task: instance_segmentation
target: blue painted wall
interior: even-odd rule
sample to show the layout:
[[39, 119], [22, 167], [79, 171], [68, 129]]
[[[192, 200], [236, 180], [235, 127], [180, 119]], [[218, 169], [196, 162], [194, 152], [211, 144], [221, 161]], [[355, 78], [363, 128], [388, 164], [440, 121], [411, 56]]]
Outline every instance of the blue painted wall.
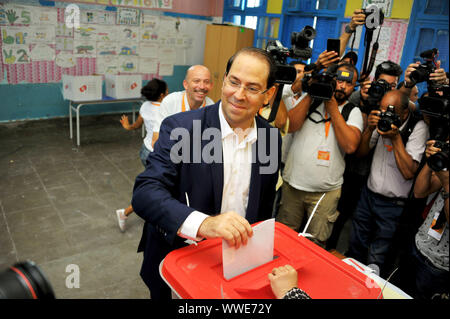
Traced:
[[[0, 86], [0, 122], [4, 122], [24, 120], [44, 119], [69, 116], [69, 102], [62, 97], [62, 83], [33, 84], [27, 83], [13, 85], [1, 83]], [[132, 110], [132, 105], [124, 104], [91, 105], [82, 107], [80, 112], [81, 116], [86, 115], [93, 115], [111, 113], [119, 113]], [[184, 90], [182, 83], [186, 72], [189, 66], [181, 65], [183, 66], [174, 66], [174, 72], [172, 76], [162, 78], [167, 82], [170, 92]], [[143, 85], [148, 82], [144, 80]], [[105, 92], [104, 86], [102, 91]]]

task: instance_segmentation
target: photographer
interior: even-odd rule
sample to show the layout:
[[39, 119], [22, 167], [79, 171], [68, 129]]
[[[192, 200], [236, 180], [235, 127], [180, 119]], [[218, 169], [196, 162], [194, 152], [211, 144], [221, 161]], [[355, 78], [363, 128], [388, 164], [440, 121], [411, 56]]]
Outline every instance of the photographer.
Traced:
[[[415, 288], [413, 294], [415, 298], [431, 299], [433, 296], [440, 295], [449, 293], [448, 283], [449, 277], [449, 177], [448, 168], [438, 171], [433, 171], [427, 162], [418, 175], [414, 189], [414, 195], [418, 198], [424, 198], [428, 196], [431, 207], [423, 223], [415, 236], [415, 241], [412, 246], [411, 261], [408, 266], [412, 266], [413, 277], [411, 277], [415, 284]], [[435, 147], [435, 140], [429, 140], [427, 144], [426, 152], [425, 153], [427, 160], [442, 149]]]
[[[357, 80], [358, 72], [352, 64], [344, 64], [337, 67], [336, 74], [330, 82], [335, 82], [335, 89], [330, 99], [321, 102], [315, 109], [310, 109], [314, 99], [309, 92], [300, 103], [288, 112], [290, 123], [289, 131], [294, 132], [292, 145], [289, 150], [283, 174], [283, 180], [281, 206], [276, 220], [298, 231], [303, 222], [305, 211], [309, 217], [318, 200], [325, 191], [326, 195], [321, 202], [313, 218], [307, 231], [314, 236], [314, 241], [323, 246], [331, 233], [333, 224], [337, 217], [336, 206], [340, 196], [343, 179], [342, 175], [345, 167], [344, 155], [355, 151], [359, 144], [363, 122], [360, 110], [349, 104], [347, 100], [353, 90]], [[347, 120], [341, 115], [347, 104], [350, 109]]]
[[[370, 167], [373, 155], [373, 151], [363, 155], [357, 152], [347, 155], [345, 159], [346, 165], [344, 176], [344, 182], [340, 199], [338, 205], [339, 216], [335, 223], [332, 233], [327, 244], [327, 249], [335, 249], [341, 232], [346, 222], [353, 215], [363, 187], [367, 182], [370, 170]], [[348, 101], [358, 106], [361, 110], [364, 122], [364, 130], [367, 126], [367, 119], [368, 115], [372, 109], [378, 109], [381, 99], [385, 93], [395, 88], [402, 72], [401, 67], [397, 64], [390, 61], [385, 61], [378, 65], [376, 69], [374, 81], [368, 80], [364, 81], [361, 85], [361, 90], [353, 92]], [[369, 90], [372, 95], [369, 98]], [[374, 85], [371, 90], [369, 89]]]
[[409, 97], [400, 91], [394, 90], [386, 93], [381, 101], [380, 110], [372, 110], [368, 118], [368, 127], [364, 130], [358, 152], [362, 155], [368, 154], [371, 149], [375, 148], [369, 176], [367, 183], [363, 188], [353, 219], [349, 250], [346, 255], [368, 264], [375, 264], [380, 268], [382, 278], [387, 275], [389, 265], [384, 264], [392, 245], [392, 239], [394, 235], [416, 172], [422, 157], [425, 143], [429, 135], [427, 125], [421, 120], [415, 124], [410, 135], [406, 138], [401, 134], [412, 119], [409, 107]]

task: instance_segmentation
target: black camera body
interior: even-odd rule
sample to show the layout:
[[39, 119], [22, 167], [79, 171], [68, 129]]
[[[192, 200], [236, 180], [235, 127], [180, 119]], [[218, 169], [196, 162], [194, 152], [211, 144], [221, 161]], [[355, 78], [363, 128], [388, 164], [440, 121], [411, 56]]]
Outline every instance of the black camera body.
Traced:
[[289, 84], [293, 83], [296, 78], [296, 69], [292, 66], [287, 65], [287, 58], [290, 57], [290, 58], [306, 60], [312, 57], [312, 49], [308, 46], [309, 42], [315, 38], [316, 32], [314, 28], [310, 26], [306, 26], [299, 32], [292, 32], [291, 37], [291, 43], [292, 47], [289, 49], [283, 46], [279, 40], [269, 40], [266, 46], [266, 51], [272, 56], [275, 61], [277, 70], [275, 75], [276, 83]]
[[435, 57], [438, 53], [438, 51], [435, 47], [434, 49], [428, 50], [421, 53], [420, 52], [420, 57], [422, 57], [425, 61], [417, 67], [414, 71], [410, 73], [410, 80], [415, 84], [420, 83], [425, 81], [429, 81], [429, 77], [431, 73], [432, 73], [436, 70], [434, 61]]
[[439, 148], [442, 150], [428, 157], [427, 162], [428, 166], [435, 172], [443, 170], [444, 168], [448, 168], [449, 152], [450, 147], [448, 142], [438, 141], [438, 140], [434, 142], [434, 147]]
[[399, 116], [395, 113], [395, 107], [391, 105], [390, 104], [385, 112], [381, 112], [380, 116], [380, 120], [378, 121], [377, 128], [382, 132], [387, 132], [391, 130], [391, 125], [393, 124], [399, 128], [401, 125], [401, 120]]
[[314, 72], [311, 74], [305, 74], [305, 75], [302, 81], [302, 90], [310, 95], [312, 98], [322, 100], [322, 101], [331, 99], [334, 93], [336, 86], [336, 69], [337, 65], [329, 67], [326, 71], [320, 73]]
[[368, 91], [368, 99], [369, 105], [373, 108], [380, 102], [382, 98], [386, 93], [387, 92], [391, 90], [391, 85], [386, 81], [382, 79], [378, 79], [378, 80], [372, 82], [370, 87]]

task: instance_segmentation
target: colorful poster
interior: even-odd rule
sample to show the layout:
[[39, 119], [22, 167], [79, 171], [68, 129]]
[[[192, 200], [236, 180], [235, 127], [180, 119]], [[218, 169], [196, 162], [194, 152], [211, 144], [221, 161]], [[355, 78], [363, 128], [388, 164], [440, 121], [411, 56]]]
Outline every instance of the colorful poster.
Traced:
[[1, 31], [2, 45], [11, 45], [24, 44], [28, 44], [30, 43], [29, 38], [29, 28], [27, 27], [6, 26], [1, 28]]
[[139, 58], [135, 56], [119, 56], [118, 59], [119, 70], [120, 72], [133, 73], [137, 73], [138, 68], [138, 64]]
[[29, 63], [31, 62], [29, 45], [10, 45], [12, 46], [2, 47], [2, 60], [3, 64], [16, 64]]
[[96, 55], [96, 42], [91, 40], [74, 40], [74, 55], [77, 57], [95, 57]]
[[35, 25], [37, 26], [33, 26], [33, 28], [29, 28], [29, 43], [55, 43], [55, 35], [56, 29], [54, 26], [46, 25]]
[[115, 12], [103, 11], [99, 11], [97, 15], [97, 21], [99, 24], [114, 25], [115, 25], [116, 21], [116, 14]]
[[97, 26], [91, 25], [80, 25], [80, 27], [74, 29], [74, 39], [77, 40], [96, 40], [96, 30]]
[[141, 27], [152, 30], [157, 30], [159, 27], [159, 16], [150, 15], [144, 14], [141, 23]]
[[85, 24], [98, 23], [97, 18], [98, 11], [92, 10], [82, 10], [80, 13], [80, 23]]
[[136, 9], [128, 8], [118, 8], [117, 11], [117, 24], [122, 25], [128, 25], [139, 26], [139, 24], [140, 10]]
[[115, 41], [116, 39], [117, 28], [112, 26], [104, 26], [98, 25], [100, 26], [96, 26], [96, 40], [99, 41]]
[[128, 41], [133, 41], [137, 42], [139, 39], [139, 27], [121, 26], [117, 28], [116, 37], [117, 41], [121, 42]]
[[51, 61], [55, 60], [55, 49], [50, 46], [46, 44], [38, 43], [40, 44], [33, 45], [31, 51], [31, 60], [34, 61]]
[[159, 36], [157, 30], [149, 29], [145, 28], [141, 28], [140, 31], [139, 40], [142, 41], [157, 43], [159, 43]]
[[120, 43], [119, 46], [119, 55], [132, 56], [138, 56], [138, 44], [135, 42], [127, 42], [123, 43]]
[[8, 4], [4, 5], [4, 14], [6, 17], [6, 25], [23, 25], [23, 24], [27, 25], [32, 23], [32, 16], [33, 8], [35, 8], [36, 7], [26, 6], [21, 6], [15, 5]]
[[119, 51], [118, 47], [119, 47], [118, 43], [114, 41], [99, 41], [101, 42], [97, 42], [97, 46], [96, 51], [97, 56], [113, 55], [117, 55]]

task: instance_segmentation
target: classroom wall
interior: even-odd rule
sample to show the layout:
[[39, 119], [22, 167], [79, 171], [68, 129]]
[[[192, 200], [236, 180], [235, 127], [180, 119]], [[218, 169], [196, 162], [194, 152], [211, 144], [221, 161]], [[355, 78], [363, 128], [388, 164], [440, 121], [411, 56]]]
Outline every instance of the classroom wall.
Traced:
[[[69, 116], [69, 102], [62, 97], [62, 83], [32, 83], [22, 82], [15, 84], [8, 84], [5, 67], [0, 69], [4, 73], [0, 85], [0, 122], [5, 122], [27, 120], [34, 120]], [[181, 28], [194, 35], [192, 47], [188, 55], [182, 50], [177, 51], [173, 75], [161, 77], [168, 83], [169, 92], [183, 90], [182, 82], [186, 72], [190, 65], [203, 63], [204, 40], [206, 29], [206, 24], [214, 22], [221, 21], [223, 9], [223, 0], [173, 0], [173, 9], [163, 10], [174, 16], [181, 16]], [[92, 105], [81, 108], [81, 116], [86, 115], [114, 113], [119, 113], [131, 110], [133, 106], [125, 104], [111, 104], [107, 105]], [[13, 3], [28, 5], [35, 5], [43, 1], [31, 0], [21, 0]], [[80, 3], [80, 7], [85, 4], [81, 1], [68, 1], [72, 3]], [[104, 6], [97, 6], [100, 11]], [[142, 81], [144, 85], [148, 81]], [[63, 0], [58, 3], [65, 3]]]

